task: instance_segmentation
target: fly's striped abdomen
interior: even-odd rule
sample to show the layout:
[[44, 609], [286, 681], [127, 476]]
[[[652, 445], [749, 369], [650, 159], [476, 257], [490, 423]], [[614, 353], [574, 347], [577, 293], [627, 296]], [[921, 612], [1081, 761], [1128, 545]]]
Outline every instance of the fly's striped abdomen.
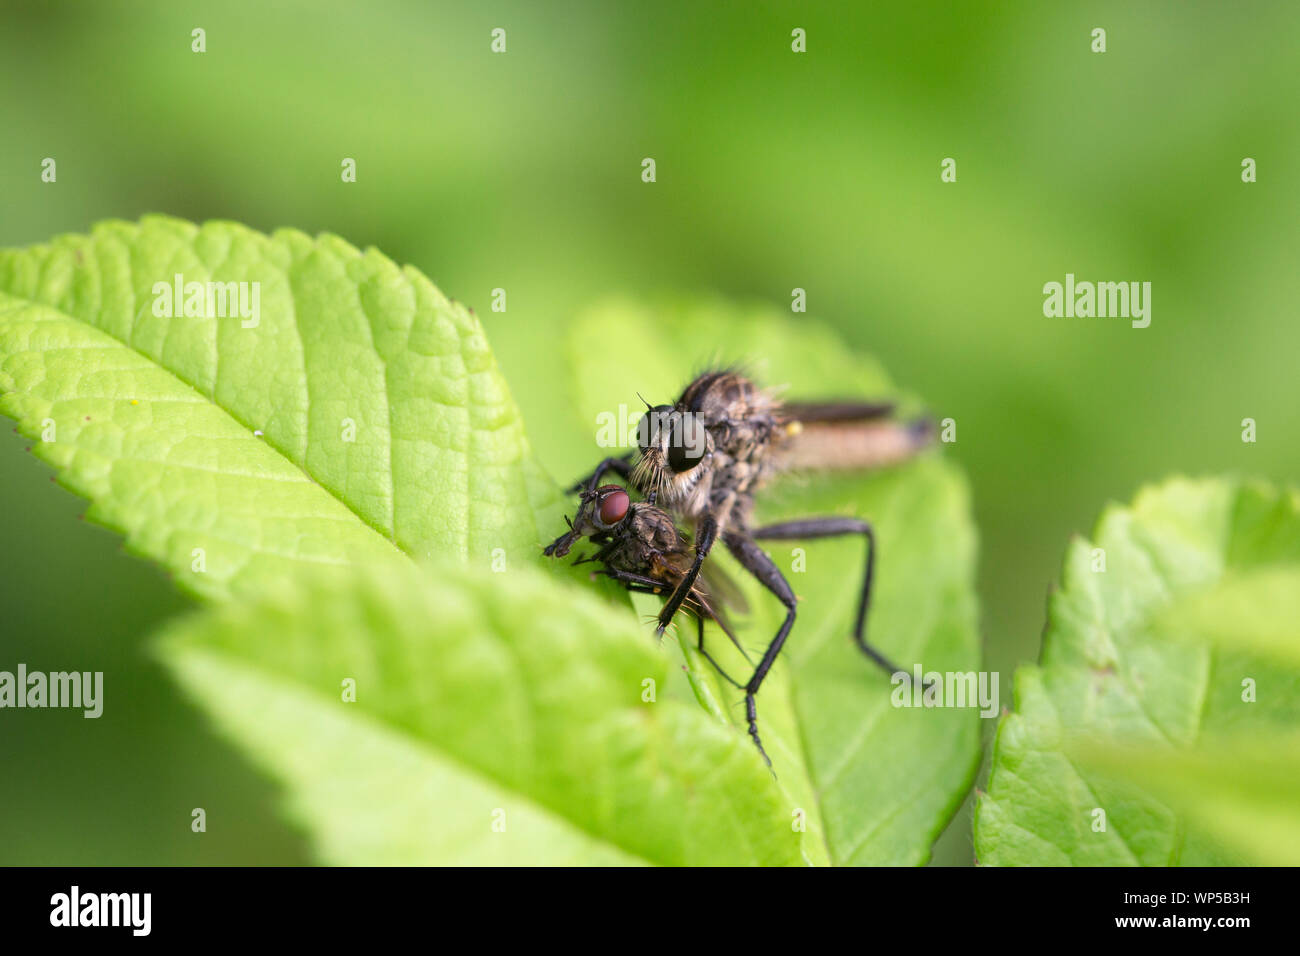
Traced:
[[793, 421], [773, 451], [773, 465], [782, 470], [863, 470], [890, 466], [910, 459], [930, 444], [934, 437], [933, 425], [927, 418], [911, 422], [879, 421], [833, 423], [827, 422], [807, 424]]

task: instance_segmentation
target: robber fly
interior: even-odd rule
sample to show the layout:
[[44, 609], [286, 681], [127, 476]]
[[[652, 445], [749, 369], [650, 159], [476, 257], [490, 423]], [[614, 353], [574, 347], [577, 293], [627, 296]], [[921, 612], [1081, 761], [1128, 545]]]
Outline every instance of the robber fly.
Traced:
[[[632, 502], [628, 491], [612, 483], [584, 492], [575, 519], [567, 520], [571, 529], [544, 549], [545, 556], [564, 557], [578, 538], [588, 538], [600, 547], [598, 551], [573, 563], [600, 562], [605, 566], [595, 573], [610, 577], [632, 591], [657, 594], [673, 594], [693, 561], [690, 536], [680, 532], [670, 514], [647, 502]], [[698, 649], [723, 677], [738, 688], [743, 689], [713, 658], [704, 647], [704, 621], [713, 620], [748, 660], [749, 658], [732, 630], [722, 606], [724, 601], [744, 609], [744, 598], [717, 570], [695, 581], [681, 607], [696, 617], [698, 624]]]
[[758, 733], [755, 697], [785, 643], [796, 617], [796, 597], [781, 571], [756, 542], [762, 540], [812, 539], [861, 534], [867, 542], [866, 562], [853, 636], [859, 650], [890, 675], [902, 671], [866, 641], [865, 629], [877, 551], [872, 526], [864, 520], [847, 517], [817, 517], [752, 528], [754, 493], [779, 471], [812, 467], [868, 467], [900, 461], [927, 445], [932, 435], [928, 422], [902, 423], [891, 420], [893, 404], [845, 402], [810, 405], [783, 404], [773, 391], [761, 389], [735, 369], [707, 371], [690, 383], [675, 404], [649, 407], [638, 431], [637, 455], [607, 458], [575, 488], [595, 489], [604, 473], [613, 471], [628, 479], [652, 502], [695, 526], [694, 555], [659, 617], [657, 633], [661, 633], [690, 594], [705, 559], [719, 537], [735, 558], [785, 606], [785, 619], [744, 687], [748, 733], [770, 766]]

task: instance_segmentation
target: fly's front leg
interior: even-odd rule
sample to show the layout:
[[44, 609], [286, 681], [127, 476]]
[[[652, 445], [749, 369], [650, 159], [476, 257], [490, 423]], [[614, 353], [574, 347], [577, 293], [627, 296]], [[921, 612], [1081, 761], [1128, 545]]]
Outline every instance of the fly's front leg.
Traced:
[[724, 541], [732, 555], [762, 584], [776, 596], [786, 608], [786, 617], [776, 635], [766, 650], [745, 688], [746, 713], [749, 733], [760, 753], [770, 768], [771, 762], [763, 747], [758, 733], [755, 697], [781, 650], [795, 621], [796, 611], [796, 598], [787, 581], [770, 557], [749, 537], [737, 532], [726, 532]]
[[605, 568], [591, 573], [595, 575], [604, 575], [625, 585], [630, 590], [646, 593], [662, 594], [666, 587], [663, 581], [643, 575], [611, 568]]
[[892, 676], [899, 673], [910, 676], [867, 642], [865, 632], [871, 597], [875, 560], [877, 550], [872, 526], [865, 520], [848, 517], [827, 517], [796, 520], [769, 525], [750, 531], [751, 536], [756, 539], [775, 540], [807, 540], [855, 534], [862, 534], [867, 540], [866, 564], [853, 635], [855, 642], [863, 654]]
[[543, 551], [544, 556], [551, 557], [561, 557], [567, 555], [574, 541], [580, 536], [574, 528], [571, 520], [566, 515], [565, 520], [570, 530], [555, 539], [551, 544], [546, 546]]
[[661, 636], [682, 604], [692, 592], [702, 564], [712, 547], [717, 534], [717, 522], [712, 514], [705, 514], [698, 525], [695, 546], [695, 556], [691, 566], [666, 603], [660, 614], [658, 627], [656, 633]]
[[604, 458], [592, 473], [578, 481], [565, 491], [570, 494], [577, 493], [582, 491], [591, 492], [596, 489], [606, 472], [613, 471], [625, 480], [630, 480], [632, 451], [621, 456]]

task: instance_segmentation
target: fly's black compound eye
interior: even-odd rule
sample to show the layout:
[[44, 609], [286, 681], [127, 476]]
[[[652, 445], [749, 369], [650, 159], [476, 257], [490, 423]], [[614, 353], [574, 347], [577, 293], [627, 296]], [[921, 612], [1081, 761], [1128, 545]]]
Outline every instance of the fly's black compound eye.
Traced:
[[673, 406], [667, 405], [661, 405], [650, 408], [642, 418], [638, 426], [638, 442], [642, 450], [658, 446], [661, 430], [670, 429]]
[[703, 459], [707, 450], [707, 435], [705, 427], [695, 415], [687, 414], [678, 417], [674, 422], [667, 452], [667, 463], [673, 471], [680, 474], [696, 467]]

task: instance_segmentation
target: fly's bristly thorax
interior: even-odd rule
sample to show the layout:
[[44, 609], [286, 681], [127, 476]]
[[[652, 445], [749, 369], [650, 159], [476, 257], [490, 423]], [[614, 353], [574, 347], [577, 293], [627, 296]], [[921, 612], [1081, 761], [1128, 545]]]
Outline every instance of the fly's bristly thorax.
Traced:
[[707, 372], [697, 377], [683, 392], [677, 407], [690, 411], [699, 416], [708, 427], [776, 416], [780, 403], [774, 390], [761, 388], [748, 378], [733, 369], [724, 369]]
[[899, 422], [890, 417], [895, 409], [892, 402], [839, 401], [783, 404], [776, 389], [761, 388], [735, 369], [716, 369], [700, 374], [687, 386], [675, 404], [648, 407], [638, 433], [638, 453], [631, 471], [631, 481], [648, 499], [691, 521], [712, 513], [720, 528], [744, 526], [748, 522], [754, 493], [779, 471], [869, 469], [896, 464], [912, 457], [933, 439], [928, 422]]
[[690, 549], [690, 537], [678, 529], [671, 515], [659, 507], [643, 502], [635, 503], [626, 523], [626, 537], [638, 543], [647, 553], [655, 555], [665, 565], [680, 573], [687, 562]]

